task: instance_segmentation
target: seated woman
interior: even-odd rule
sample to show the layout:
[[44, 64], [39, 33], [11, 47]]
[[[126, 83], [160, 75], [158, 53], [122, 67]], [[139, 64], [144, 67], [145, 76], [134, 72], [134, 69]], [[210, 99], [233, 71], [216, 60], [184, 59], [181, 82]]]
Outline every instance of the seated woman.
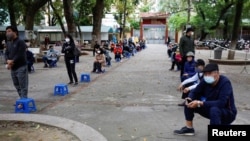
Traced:
[[96, 53], [95, 60], [93, 64], [93, 68], [92, 72], [95, 73], [93, 72], [102, 73], [106, 71], [102, 68], [105, 66], [106, 62], [105, 57], [103, 53], [100, 49], [96, 49]]
[[194, 54], [193, 52], [189, 52], [186, 54], [187, 60], [184, 65], [184, 72], [182, 76], [181, 77], [181, 82], [182, 82], [187, 79], [191, 77], [196, 74], [195, 66], [196, 64], [194, 58]]

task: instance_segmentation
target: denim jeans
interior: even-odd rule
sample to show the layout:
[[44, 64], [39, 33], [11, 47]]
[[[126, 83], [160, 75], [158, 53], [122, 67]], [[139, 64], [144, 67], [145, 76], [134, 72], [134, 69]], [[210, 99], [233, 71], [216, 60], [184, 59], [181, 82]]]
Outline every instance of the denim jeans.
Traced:
[[24, 66], [20, 67], [19, 68], [15, 70], [11, 70], [11, 75], [13, 82], [14, 85], [18, 93], [20, 98], [27, 98], [28, 96], [28, 68], [25, 64]]

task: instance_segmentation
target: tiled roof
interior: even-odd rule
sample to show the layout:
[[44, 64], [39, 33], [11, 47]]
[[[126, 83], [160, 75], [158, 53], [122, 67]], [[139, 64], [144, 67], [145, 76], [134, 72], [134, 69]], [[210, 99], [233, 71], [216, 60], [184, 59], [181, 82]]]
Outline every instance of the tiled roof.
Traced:
[[144, 13], [140, 13], [140, 17], [144, 19], [147, 19], [152, 18], [153, 19], [154, 18], [163, 19], [167, 18], [169, 14], [164, 12], [152, 13], [146, 12]]

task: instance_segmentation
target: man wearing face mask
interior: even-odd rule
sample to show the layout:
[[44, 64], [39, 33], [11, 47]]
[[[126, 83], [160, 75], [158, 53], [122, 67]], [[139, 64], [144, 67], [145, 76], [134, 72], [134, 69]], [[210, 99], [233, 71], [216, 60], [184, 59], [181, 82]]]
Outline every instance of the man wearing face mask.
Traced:
[[[7, 46], [6, 50], [5, 55], [7, 61], [6, 68], [10, 70], [11, 70], [11, 75], [13, 82], [14, 85], [18, 93], [20, 98], [27, 98], [28, 96], [28, 69], [27, 65], [26, 48], [27, 47], [24, 41], [18, 38], [18, 31], [17, 27], [13, 26], [7, 26], [6, 29], [6, 36], [8, 41], [7, 42], [6, 46]], [[21, 108], [21, 104], [20, 107], [18, 104], [18, 108]]]
[[186, 126], [179, 130], [175, 130], [173, 134], [182, 135], [194, 135], [195, 132], [193, 127], [193, 123], [194, 113], [198, 113], [202, 116], [210, 120], [210, 125], [229, 125], [236, 119], [237, 111], [235, 104], [233, 90], [232, 85], [229, 79], [225, 76], [219, 74], [219, 69], [217, 64], [210, 63], [206, 65], [202, 72], [203, 72], [204, 76], [203, 81], [200, 82], [193, 91], [191, 91], [189, 95], [186, 99], [186, 104], [184, 108], [184, 112], [186, 121]]
[[182, 57], [182, 60], [180, 64], [181, 68], [180, 73], [180, 77], [182, 77], [184, 72], [184, 65], [187, 60], [186, 54], [189, 52], [191, 52], [195, 53], [194, 40], [192, 38], [193, 33], [193, 29], [191, 28], [187, 28], [186, 31], [185, 35], [182, 36], [180, 40], [179, 47], [180, 53]]
[[42, 59], [43, 59], [44, 64], [44, 68], [47, 68], [49, 66], [51, 68], [56, 66], [58, 56], [60, 55], [58, 51], [54, 50], [53, 46], [51, 45], [50, 44], [49, 49], [46, 54], [47, 55], [44, 55]]

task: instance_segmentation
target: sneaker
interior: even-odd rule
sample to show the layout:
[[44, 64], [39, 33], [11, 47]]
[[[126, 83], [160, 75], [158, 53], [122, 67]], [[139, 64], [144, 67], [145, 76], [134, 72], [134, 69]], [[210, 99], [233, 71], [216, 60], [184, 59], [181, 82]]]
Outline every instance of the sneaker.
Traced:
[[46, 64], [45, 63], [44, 68], [47, 68], [49, 66]]
[[179, 130], [174, 130], [174, 134], [177, 135], [181, 135], [194, 136], [195, 134], [194, 128], [187, 128], [186, 126], [184, 127]]
[[71, 85], [69, 84], [73, 84], [73, 82], [69, 82], [68, 84]]
[[76, 82], [75, 81], [74, 86], [77, 86], [78, 84], [78, 82]]

